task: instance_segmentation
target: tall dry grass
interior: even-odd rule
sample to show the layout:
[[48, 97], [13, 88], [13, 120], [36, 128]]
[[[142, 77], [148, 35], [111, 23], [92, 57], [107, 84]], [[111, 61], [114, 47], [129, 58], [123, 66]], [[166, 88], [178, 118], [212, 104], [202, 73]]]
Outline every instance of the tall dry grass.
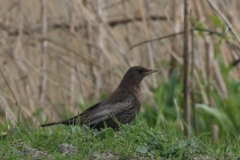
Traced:
[[[143, 99], [147, 97], [150, 103], [154, 103], [149, 85], [155, 87], [163, 81], [168, 81], [169, 72], [175, 68], [183, 68], [183, 35], [178, 35], [172, 38], [145, 44], [129, 50], [134, 44], [144, 41], [183, 31], [183, 1], [175, 0], [164, 1], [156, 0], [119, 0], [115, 1], [97, 0], [61, 0], [57, 1], [45, 0], [36, 1], [26, 0], [0, 0], [0, 67], [2, 74], [0, 80], [0, 117], [2, 122], [8, 119], [16, 119], [20, 105], [22, 118], [32, 117], [32, 122], [39, 122], [40, 118], [33, 115], [40, 110], [44, 120], [48, 117], [49, 122], [58, 119], [64, 111], [60, 106], [64, 104], [72, 112], [78, 113], [81, 96], [85, 101], [95, 98], [96, 101], [100, 100], [101, 89], [109, 93], [117, 87], [123, 75], [130, 66], [137, 65], [159, 69], [160, 73], [145, 79], [143, 83]], [[236, 37], [240, 30], [239, 9], [240, 5], [238, 0], [208, 0], [215, 5], [219, 10], [214, 9], [207, 1], [189, 0], [189, 6], [194, 17], [205, 25], [206, 29], [214, 31], [221, 32], [208, 16], [211, 14], [222, 19], [225, 25], [225, 20], [219, 13], [223, 14], [232, 28], [227, 28], [226, 37], [232, 37], [220, 45], [219, 52], [223, 59], [226, 67], [240, 59], [239, 50], [240, 43]], [[223, 99], [227, 97], [227, 88], [216, 59], [214, 59], [214, 46], [219, 40], [218, 36], [205, 33], [201, 37], [196, 30], [194, 36], [195, 69], [194, 74], [196, 87], [199, 88], [204, 101], [207, 105], [213, 105], [209, 101], [210, 97], [206, 87], [211, 84], [209, 89], [216, 89]], [[230, 77], [236, 80], [240, 80], [240, 65], [236, 64], [230, 71]], [[212, 72], [206, 72], [206, 64]]]

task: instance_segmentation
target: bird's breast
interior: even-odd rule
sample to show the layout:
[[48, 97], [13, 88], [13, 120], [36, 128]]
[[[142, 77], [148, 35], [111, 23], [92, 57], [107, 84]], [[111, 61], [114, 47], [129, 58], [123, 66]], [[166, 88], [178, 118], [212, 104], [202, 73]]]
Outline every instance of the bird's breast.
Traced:
[[137, 101], [141, 101], [141, 94], [142, 93], [138, 92], [135, 94], [137, 99], [139, 100]]
[[134, 91], [133, 91], [136, 98], [140, 101], [141, 101], [141, 91], [140, 87], [138, 87], [134, 88]]

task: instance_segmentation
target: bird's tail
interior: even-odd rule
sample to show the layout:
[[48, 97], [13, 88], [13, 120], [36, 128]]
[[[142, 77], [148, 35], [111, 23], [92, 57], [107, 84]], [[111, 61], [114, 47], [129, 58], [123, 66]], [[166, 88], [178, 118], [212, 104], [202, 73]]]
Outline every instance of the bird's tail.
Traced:
[[60, 124], [62, 123], [56, 122], [52, 122], [54, 123], [49, 123], [40, 125], [41, 127], [45, 127], [55, 125]]
[[79, 123], [80, 125], [80, 116], [78, 115], [74, 117], [63, 121], [54, 122], [40, 125], [41, 127], [45, 127], [55, 125], [61, 124], [68, 125], [75, 125], [77, 123], [78, 124]]

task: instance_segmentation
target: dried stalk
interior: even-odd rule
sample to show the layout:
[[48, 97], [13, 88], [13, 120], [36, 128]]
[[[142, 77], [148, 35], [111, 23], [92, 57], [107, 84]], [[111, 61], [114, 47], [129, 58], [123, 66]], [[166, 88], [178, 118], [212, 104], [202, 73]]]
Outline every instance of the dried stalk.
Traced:
[[184, 45], [183, 49], [184, 65], [183, 64], [184, 72], [184, 86], [183, 90], [184, 96], [184, 119], [186, 124], [185, 127], [185, 135], [188, 137], [192, 136], [191, 135], [191, 125], [189, 101], [188, 85], [189, 81], [189, 45], [188, 47], [189, 41], [188, 39], [189, 35], [189, 27], [188, 20], [189, 22], [188, 0], [184, 0]]
[[[97, 69], [96, 78], [95, 85], [96, 83], [95, 99], [99, 100], [100, 98], [100, 90], [102, 87], [102, 70]], [[98, 44], [101, 49], [105, 48], [104, 47], [103, 42], [103, 24], [104, 23], [100, 22], [99, 27], [98, 43]], [[98, 0], [98, 9], [97, 13], [100, 18], [102, 15], [102, 0]], [[103, 59], [102, 55], [99, 54], [98, 57], [101, 65], [102, 63], [103, 65]]]
[[[70, 69], [70, 92], [71, 94], [69, 102], [70, 102], [70, 106], [69, 106], [71, 111], [74, 112], [75, 104], [75, 94], [76, 96], [75, 89], [75, 80], [76, 82], [75, 73], [75, 69], [76, 68], [72, 67]], [[70, 5], [70, 31], [73, 35], [75, 32], [75, 25], [76, 17], [74, 9], [74, 2], [75, 1], [71, 0]], [[75, 65], [75, 58], [71, 57], [69, 59], [69, 63], [73, 65], [74, 67]], [[70, 40], [71, 44], [75, 44], [73, 39], [72, 36]], [[71, 52], [70, 54], [72, 54]]]
[[[180, 28], [180, 26], [176, 24], [180, 22], [177, 19], [178, 12], [177, 14], [178, 9], [177, 4], [177, 0], [173, 0], [172, 3], [173, 1], [172, 8], [172, 18], [173, 16], [172, 24], [175, 32], [179, 32]], [[175, 58], [171, 55], [170, 64], [169, 75], [169, 77], [174, 69], [175, 69], [176, 65], [177, 62]], [[177, 37], [173, 37], [171, 41], [172, 47], [173, 52], [177, 53], [178, 49], [178, 47], [176, 43], [177, 43]]]
[[[194, 49], [195, 51], [194, 42], [194, 32], [192, 29], [191, 34], [191, 42], [192, 48], [191, 46], [192, 51], [191, 62], [191, 71], [192, 75], [191, 82], [191, 87], [192, 91], [191, 93], [192, 109], [193, 113], [194, 125], [194, 129], [197, 134], [199, 129], [198, 127], [197, 116], [196, 107], [195, 102], [196, 104], [195, 89], [195, 78], [194, 74], [195, 68], [195, 54]], [[193, 27], [193, 21], [191, 24], [193, 29], [194, 25]]]
[[[206, 77], [206, 85], [208, 101], [209, 103], [207, 104], [211, 107], [214, 107], [214, 101], [211, 92], [211, 84], [212, 80], [213, 72], [212, 73], [213, 67], [212, 62], [214, 61], [213, 56], [214, 58], [214, 52], [213, 54], [214, 49], [212, 41], [210, 36], [205, 33], [204, 32], [203, 36], [205, 44], [205, 55], [206, 59], [205, 63]], [[213, 139], [216, 140], [218, 136], [217, 137], [218, 133], [217, 126], [211, 122], [211, 128]], [[197, 9], [200, 20], [204, 19], [205, 18], [203, 14], [205, 12], [203, 12], [201, 7], [198, 7]], [[201, 6], [198, 0], [195, 1], [195, 2], [197, 6]], [[206, 26], [207, 28], [207, 25]]]
[[[13, 57], [15, 61], [15, 65], [20, 69], [19, 74], [21, 78], [23, 84], [24, 90], [25, 91], [23, 91], [27, 101], [29, 102], [30, 106], [30, 111], [31, 113], [35, 112], [35, 106], [33, 98], [33, 95], [30, 89], [31, 81], [28, 77], [28, 72], [27, 68], [23, 62], [22, 63], [21, 57], [19, 53], [20, 53], [22, 49], [23, 25], [23, 14], [21, 13], [22, 11], [22, 2], [20, 2], [19, 5], [19, 17], [20, 21], [19, 28], [19, 35], [17, 39], [16, 47], [14, 49], [13, 53]], [[22, 108], [26, 109], [23, 107], [22, 107]]]
[[180, 114], [180, 110], [176, 100], [174, 97], [174, 102], [177, 114], [177, 120], [179, 127], [182, 132], [184, 131], [184, 129], [182, 121]]
[[[0, 116], [1, 114], [0, 119], [2, 122], [5, 118], [6, 121], [13, 119], [12, 118], [16, 119], [16, 117], [14, 111], [9, 107], [9, 103], [7, 101], [5, 97], [0, 94]], [[4, 113], [5, 117], [1, 115], [3, 115]]]
[[[209, 101], [209, 105], [210, 107], [214, 107], [214, 101], [211, 93], [211, 89], [212, 73], [213, 75], [212, 70], [212, 66], [210, 62], [211, 62], [213, 57], [212, 57], [213, 55], [212, 50], [213, 52], [212, 44], [209, 38], [206, 37], [205, 41], [206, 57], [206, 65], [207, 81], [207, 92]], [[217, 140], [218, 134], [217, 129], [217, 125], [212, 123], [211, 121], [211, 125], [212, 135], [214, 140]]]
[[11, 93], [15, 101], [16, 106], [20, 105], [19, 104], [16, 97], [11, 88], [6, 78], [3, 73], [1, 68], [0, 67], [0, 71], [3, 78], [6, 84], [9, 89], [9, 90]]
[[[44, 40], [43, 41], [41, 44], [41, 53], [42, 57], [41, 58], [41, 69], [43, 73], [43, 74], [40, 78], [40, 86], [39, 95], [40, 93], [39, 99], [39, 103], [42, 104], [44, 102], [46, 93], [47, 79], [47, 74], [46, 70], [47, 66], [47, 50], [48, 42]], [[41, 16], [42, 14], [42, 37], [45, 38], [47, 37], [47, 4], [47, 0], [42, 0], [41, 3], [41, 7], [42, 11]]]
[[[148, 26], [145, 12], [144, 9], [145, 11], [143, 4], [143, 0], [138, 0], [140, 7], [142, 19], [143, 22], [145, 35], [147, 40], [151, 39], [150, 38], [148, 31]], [[150, 66], [151, 68], [155, 68], [153, 57], [153, 53], [152, 48], [150, 43], [147, 44], [148, 52]], [[156, 75], [153, 75], [153, 86], [155, 86], [156, 88], [157, 84], [156, 79]]]
[[[85, 20], [86, 22], [86, 26], [87, 24], [86, 30], [86, 34], [85, 32], [86, 38], [89, 42], [93, 42], [94, 40], [93, 41], [94, 36], [93, 36], [94, 34], [91, 21], [87, 19]], [[89, 75], [90, 75], [89, 78], [91, 78], [93, 81], [94, 82], [96, 81], [96, 77], [94, 73], [94, 65], [91, 63], [89, 63], [89, 72], [90, 70]], [[93, 47], [89, 45], [87, 45], [87, 50], [89, 54], [89, 58], [90, 56], [92, 60], [93, 59], [95, 54], [97, 53], [94, 53], [95, 51]], [[91, 8], [90, 4], [85, 1], [84, 0], [84, 4], [85, 8], [90, 9], [91, 9]]]

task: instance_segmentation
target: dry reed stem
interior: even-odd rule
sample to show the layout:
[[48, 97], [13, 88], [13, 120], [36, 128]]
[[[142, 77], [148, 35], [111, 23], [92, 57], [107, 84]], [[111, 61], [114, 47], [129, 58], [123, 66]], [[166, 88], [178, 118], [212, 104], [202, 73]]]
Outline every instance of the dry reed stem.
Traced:
[[[195, 106], [196, 101], [195, 88], [195, 78], [194, 74], [195, 70], [195, 50], [194, 52], [195, 48], [194, 41], [195, 35], [194, 37], [194, 32], [192, 29], [191, 34], [191, 48], [192, 52], [191, 57], [191, 94], [192, 108], [194, 124], [194, 129], [197, 134], [199, 130], [197, 118], [196, 105]], [[194, 26], [193, 21], [191, 21], [191, 28], [195, 27]]]
[[[30, 112], [32, 112], [32, 114], [35, 110], [35, 107], [34, 102], [30, 88], [31, 82], [31, 81], [28, 77], [28, 73], [27, 68], [23, 62], [21, 58], [20, 52], [21, 53], [23, 49], [22, 47], [22, 43], [23, 33], [22, 35], [23, 27], [23, 23], [24, 21], [22, 11], [22, 1], [20, 1], [18, 8], [20, 24], [19, 25], [19, 34], [17, 38], [16, 46], [13, 52], [13, 57], [15, 61], [16, 66], [19, 68], [19, 74], [22, 81], [23, 86], [23, 90], [22, 91], [30, 105]], [[17, 107], [18, 107], [22, 104], [20, 102]]]
[[[47, 65], [47, 50], [48, 42], [44, 40], [43, 40], [41, 44], [41, 69], [43, 73], [43, 74], [40, 78], [40, 82], [39, 99], [39, 103], [42, 104], [45, 100], [46, 91], [47, 81], [47, 71], [46, 73]], [[48, 25], [47, 16], [48, 15], [47, 8], [47, 0], [41, 0], [42, 22], [42, 37], [45, 38], [46, 38], [47, 34], [47, 23]]]
[[[100, 90], [102, 87], [102, 78], [103, 74], [101, 70], [97, 69], [95, 70], [96, 72], [96, 77], [95, 75], [96, 79], [95, 84], [96, 84], [95, 99], [100, 100]], [[98, 38], [98, 45], [103, 51], [104, 49], [104, 39], [103, 35], [104, 29], [102, 19], [99, 25], [99, 32], [97, 40]], [[101, 17], [102, 15], [102, 0], [98, 0], [97, 3], [97, 13], [98, 17]], [[98, 60], [101, 65], [103, 65], [103, 56], [104, 52], [101, 53], [103, 54], [95, 54], [96, 57], [98, 57]]]
[[180, 111], [179, 107], [175, 98], [174, 97], [174, 102], [177, 114], [177, 118], [178, 124], [179, 127], [182, 132], [184, 131], [184, 128], [182, 120], [180, 115]]
[[[178, 13], [177, 0], [173, 0], [172, 9], [172, 16], [173, 18], [171, 22], [173, 27], [173, 29], [175, 33], [180, 31], [180, 27], [179, 22], [181, 21], [179, 21], [177, 13]], [[172, 54], [171, 55], [170, 63], [171, 67], [170, 65], [169, 76], [176, 67], [177, 63], [176, 64], [176, 59], [174, 58]], [[171, 41], [172, 47], [171, 47], [173, 51], [174, 52], [176, 53], [178, 49], [177, 40], [178, 37], [173, 37]]]
[[[141, 14], [144, 27], [144, 32], [147, 40], [151, 39], [150, 38], [148, 30], [147, 18], [146, 17], [145, 10], [143, 5], [143, 1], [142, 0], [138, 0], [140, 7]], [[148, 43], [147, 46], [148, 50], [148, 54], [150, 66], [150, 68], [155, 68], [153, 57], [153, 53], [152, 48], [150, 43]], [[153, 86], [156, 87], [157, 85], [156, 79], [156, 75], [153, 75]]]
[[188, 88], [189, 78], [189, 31], [189, 15], [188, 0], [184, 0], [184, 39], [183, 56], [184, 62], [183, 66], [184, 70], [183, 80], [184, 86], [183, 85], [184, 101], [184, 119], [186, 124], [185, 127], [184, 131], [186, 136], [189, 137], [191, 136], [191, 126], [190, 115], [189, 98]]
[[[205, 47], [205, 56], [206, 60], [205, 67], [207, 79], [206, 80], [205, 86], [207, 91], [208, 101], [210, 103], [206, 104], [210, 106], [210, 107], [214, 107], [214, 102], [211, 91], [212, 91], [211, 86], [212, 81], [213, 77], [213, 71], [212, 73], [213, 68], [213, 64], [212, 64], [214, 60], [214, 48], [213, 43], [211, 37], [204, 33], [203, 35]], [[210, 120], [211, 124], [210, 124], [211, 126], [212, 136], [215, 141], [218, 137], [217, 125], [213, 124], [212, 120]], [[199, 13], [198, 14], [200, 19], [205, 19], [204, 12], [203, 12], [201, 7], [198, 8]], [[198, 3], [199, 5], [199, 2], [195, 2]], [[207, 26], [206, 26], [207, 28], [209, 27]]]
[[[75, 69], [76, 68], [72, 67], [70, 69], [70, 91], [71, 95], [69, 100], [70, 104], [69, 105], [70, 111], [74, 113], [75, 111], [75, 94], [76, 96], [75, 89], [75, 85], [76, 81], [75, 74]], [[73, 35], [75, 32], [75, 28], [76, 18], [74, 6], [74, 1], [72, 0], [70, 2], [70, 31]], [[74, 57], [70, 57], [69, 59], [69, 63], [74, 66], [75, 66], [75, 59]], [[74, 40], [72, 37], [69, 42], [73, 44], [73, 46], [75, 46]], [[70, 54], [72, 54], [71, 52]]]
[[9, 90], [11, 93], [15, 101], [16, 106], [18, 106], [19, 103], [18, 102], [16, 97], [9, 84], [6, 78], [3, 73], [1, 67], [0, 70], [2, 76], [4, 80], [7, 85], [7, 86], [9, 89]]

